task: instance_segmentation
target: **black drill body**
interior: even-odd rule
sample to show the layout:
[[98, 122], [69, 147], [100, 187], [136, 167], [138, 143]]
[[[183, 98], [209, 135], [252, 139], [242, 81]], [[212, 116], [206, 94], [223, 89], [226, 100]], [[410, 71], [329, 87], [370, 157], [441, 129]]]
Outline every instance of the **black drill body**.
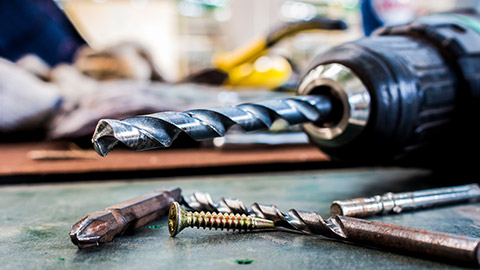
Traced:
[[[465, 150], [479, 149], [474, 130], [479, 122], [480, 76], [480, 17], [473, 13], [449, 13], [423, 17], [408, 25], [382, 28], [369, 37], [335, 47], [318, 57], [312, 64], [306, 73], [321, 65], [340, 64], [350, 69], [362, 81], [370, 96], [369, 116], [365, 127], [357, 134], [350, 136], [348, 129], [334, 138], [322, 138], [308, 131], [311, 141], [316, 144], [335, 159], [356, 163], [382, 164], [399, 163], [428, 165], [441, 164], [441, 160], [457, 161], [462, 158]], [[306, 94], [331, 92], [336, 95], [327, 85], [320, 83]]]

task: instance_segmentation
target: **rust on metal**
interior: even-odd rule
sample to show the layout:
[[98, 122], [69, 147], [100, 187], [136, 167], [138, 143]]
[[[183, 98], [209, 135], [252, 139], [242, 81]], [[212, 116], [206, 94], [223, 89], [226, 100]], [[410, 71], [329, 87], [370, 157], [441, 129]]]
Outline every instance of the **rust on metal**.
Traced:
[[246, 213], [255, 217], [259, 217], [274, 221], [275, 227], [280, 227], [311, 235], [319, 235], [361, 245], [407, 253], [415, 256], [435, 258], [435, 260], [446, 260], [457, 263], [480, 266], [480, 238], [419, 229], [350, 217], [335, 215], [327, 219], [313, 211], [304, 211], [292, 209], [283, 214], [275, 205], [265, 205], [254, 203], [249, 209], [240, 200], [223, 198], [217, 202], [212, 200], [208, 193], [195, 193], [188, 197], [184, 198], [184, 202], [189, 209], [200, 211], [205, 210], [229, 213]]
[[400, 193], [388, 193], [365, 198], [358, 198], [347, 200], [334, 201], [330, 208], [331, 215], [339, 215], [357, 217], [364, 217], [376, 215], [381, 215], [393, 213], [397, 213], [435, 207], [443, 205], [467, 202], [474, 202], [480, 200], [480, 186], [477, 184], [470, 184], [468, 185], [458, 186]]
[[467, 236], [427, 230], [396, 225], [344, 216], [333, 217], [342, 228], [346, 236], [346, 240], [379, 248], [385, 248], [398, 250], [415, 254], [420, 254], [451, 261], [479, 265], [480, 239]]
[[82, 248], [99, 245], [101, 243], [110, 241], [116, 236], [124, 234], [127, 231], [133, 230], [150, 222], [162, 215], [166, 214], [172, 202], [180, 200], [181, 191], [178, 187], [169, 191], [165, 190], [154, 191], [126, 201], [111, 206], [102, 211], [93, 212], [72, 226], [70, 233], [70, 237], [73, 243]]
[[[173, 236], [186, 227], [194, 227], [247, 230], [277, 227], [313, 235], [320, 235], [348, 242], [379, 248], [399, 251], [423, 257], [431, 257], [443, 260], [449, 260], [456, 263], [480, 265], [480, 239], [466, 236], [432, 231], [337, 215], [324, 219], [316, 212], [291, 209], [286, 213], [282, 213], [275, 205], [262, 205], [255, 202], [249, 209], [239, 200], [222, 198], [219, 202], [214, 202], [208, 193], [197, 193], [185, 198], [181, 198], [181, 190], [177, 188], [169, 191], [158, 191], [146, 194], [125, 202], [111, 206], [102, 211], [92, 213], [72, 226], [70, 236], [73, 242], [81, 248], [97, 245], [103, 242], [107, 242], [129, 230], [137, 228], [166, 213], [170, 207], [169, 218], [169, 232]], [[207, 212], [188, 212], [176, 201], [181, 201], [184, 206], [190, 210], [219, 212], [224, 214], [219, 214]]]

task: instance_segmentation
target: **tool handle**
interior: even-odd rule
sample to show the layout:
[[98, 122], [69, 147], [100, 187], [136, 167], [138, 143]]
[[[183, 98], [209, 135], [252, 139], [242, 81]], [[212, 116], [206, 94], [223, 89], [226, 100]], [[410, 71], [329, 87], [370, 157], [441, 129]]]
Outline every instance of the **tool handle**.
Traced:
[[396, 225], [344, 216], [335, 216], [335, 219], [343, 229], [346, 235], [346, 239], [353, 242], [379, 248], [384, 248], [393, 249], [417, 255], [425, 255], [439, 259], [465, 263], [478, 266], [480, 263], [479, 259], [480, 255], [479, 252], [480, 239], [466, 236], [446, 233], [426, 230]]

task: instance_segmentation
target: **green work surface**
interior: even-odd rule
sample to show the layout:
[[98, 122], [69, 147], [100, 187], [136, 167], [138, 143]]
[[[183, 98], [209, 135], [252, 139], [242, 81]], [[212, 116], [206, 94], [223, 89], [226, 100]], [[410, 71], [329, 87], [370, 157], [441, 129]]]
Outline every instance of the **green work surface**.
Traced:
[[[369, 269], [434, 269], [453, 268], [457, 266], [365, 247], [348, 244], [320, 237], [295, 234], [284, 232], [266, 232], [244, 233], [187, 229], [174, 238], [169, 237], [165, 217], [137, 230], [134, 234], [117, 237], [114, 241], [90, 249], [80, 250], [71, 242], [68, 234], [71, 226], [89, 213], [154, 190], [165, 187], [181, 187], [184, 195], [199, 191], [209, 192], [215, 200], [223, 196], [238, 198], [248, 204], [255, 202], [276, 204], [283, 211], [293, 208], [316, 211], [327, 217], [330, 203], [334, 200], [381, 194], [390, 191], [396, 192], [437, 187], [435, 180], [425, 171], [394, 168], [381, 169], [368, 169], [328, 170], [315, 172], [204, 177], [150, 179], [92, 183], [54, 184], [26, 186], [5, 186], [0, 188], [0, 269], [54, 269], [61, 268], [78, 269], [223, 269], [227, 268], [276, 269], [335, 268], [342, 269], [356, 268]], [[440, 231], [480, 237], [480, 203], [465, 205], [460, 205], [374, 218], [384, 222]], [[238, 264], [238, 260], [247, 260], [251, 264]]]

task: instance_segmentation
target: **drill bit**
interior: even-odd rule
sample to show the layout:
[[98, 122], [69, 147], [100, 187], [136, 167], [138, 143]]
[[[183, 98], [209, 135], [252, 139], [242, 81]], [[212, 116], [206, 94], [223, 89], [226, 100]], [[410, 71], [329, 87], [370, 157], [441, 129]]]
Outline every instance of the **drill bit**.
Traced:
[[73, 225], [70, 232], [70, 237], [73, 243], [82, 248], [99, 245], [101, 243], [111, 241], [116, 235], [121, 235], [127, 231], [137, 228], [159, 217], [167, 212], [172, 202], [177, 201], [181, 198], [181, 190], [178, 188], [168, 191], [164, 190], [151, 192], [129, 200], [108, 207], [104, 210], [91, 213], [84, 218]]
[[430, 208], [438, 206], [463, 202], [474, 202], [480, 200], [480, 186], [477, 184], [470, 184], [461, 186], [449, 187], [411, 192], [397, 193], [388, 193], [367, 198], [357, 198], [348, 200], [334, 201], [330, 207], [331, 215], [340, 215], [356, 217], [363, 217], [375, 215], [380, 215], [392, 213], [398, 213], [420, 209]]
[[327, 219], [323, 219], [321, 215], [313, 211], [303, 211], [292, 209], [283, 214], [275, 205], [262, 205], [255, 202], [249, 209], [240, 200], [223, 198], [218, 202], [214, 202], [208, 193], [195, 193], [184, 199], [184, 203], [187, 208], [197, 211], [211, 211], [227, 213], [238, 213], [273, 221], [275, 226], [311, 235], [319, 235], [344, 241], [379, 248], [385, 248], [402, 252], [407, 252], [416, 256], [421, 255], [463, 264], [480, 266], [480, 239], [466, 236], [433, 231], [419, 229], [350, 217], [334, 215]]
[[184, 132], [196, 141], [211, 139], [224, 136], [228, 129], [234, 125], [238, 125], [247, 132], [268, 129], [276, 119], [284, 119], [291, 125], [325, 120], [331, 112], [331, 103], [328, 97], [320, 95], [314, 96], [300, 96], [277, 100], [273, 100], [252, 104], [242, 104], [235, 106], [228, 106], [209, 109], [200, 109], [181, 112], [164, 112], [128, 118], [121, 120], [104, 119], [99, 121], [92, 139], [92, 142], [97, 153], [103, 156], [107, 155], [119, 141], [135, 150], [145, 150], [158, 148], [169, 147], [179, 134]]

